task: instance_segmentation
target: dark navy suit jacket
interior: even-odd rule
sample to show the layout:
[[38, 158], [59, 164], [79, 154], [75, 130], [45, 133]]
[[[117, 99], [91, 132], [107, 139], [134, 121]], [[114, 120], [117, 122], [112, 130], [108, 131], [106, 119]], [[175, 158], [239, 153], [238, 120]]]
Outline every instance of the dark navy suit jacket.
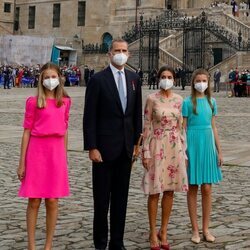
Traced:
[[128, 157], [132, 158], [133, 151], [133, 147], [137, 142], [142, 130], [142, 104], [140, 80], [138, 74], [125, 69], [125, 73], [127, 90], [127, 107], [124, 115], [122, 107], [114, 77], [110, 67], [107, 67], [106, 69], [93, 75], [89, 82], [86, 90], [83, 122], [84, 140], [84, 150], [98, 149], [102, 156], [103, 161], [111, 161], [119, 157], [125, 146]]

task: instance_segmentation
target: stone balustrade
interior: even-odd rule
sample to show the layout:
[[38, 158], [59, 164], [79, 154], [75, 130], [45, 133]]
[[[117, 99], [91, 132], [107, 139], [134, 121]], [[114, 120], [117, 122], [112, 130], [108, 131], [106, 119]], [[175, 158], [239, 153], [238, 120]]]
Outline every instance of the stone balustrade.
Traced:
[[182, 61], [177, 58], [167, 51], [161, 48], [160, 47], [159, 54], [159, 61], [160, 65], [158, 66], [161, 66], [165, 64], [166, 64], [174, 68], [176, 68], [178, 66], [182, 66]]
[[227, 14], [224, 14], [224, 15], [226, 22], [225, 24], [228, 29], [238, 35], [239, 32], [241, 32], [243, 41], [248, 41], [248, 40], [250, 36], [250, 27], [242, 22], [238, 20], [231, 15]]

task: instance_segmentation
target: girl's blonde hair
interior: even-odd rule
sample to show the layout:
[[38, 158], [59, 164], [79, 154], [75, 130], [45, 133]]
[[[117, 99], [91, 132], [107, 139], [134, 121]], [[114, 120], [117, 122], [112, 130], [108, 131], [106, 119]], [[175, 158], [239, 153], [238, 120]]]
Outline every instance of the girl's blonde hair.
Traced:
[[46, 107], [46, 104], [45, 87], [43, 86], [44, 74], [47, 69], [54, 70], [58, 75], [59, 80], [59, 84], [55, 89], [55, 95], [56, 103], [57, 107], [61, 107], [63, 103], [63, 97], [69, 97], [67, 93], [64, 89], [63, 87], [64, 85], [64, 81], [63, 81], [61, 72], [59, 67], [56, 65], [50, 62], [49, 62], [42, 66], [40, 73], [37, 90], [37, 106], [38, 108], [42, 108]]
[[209, 104], [212, 110], [213, 113], [214, 109], [214, 108], [211, 101], [211, 97], [210, 80], [210, 76], [207, 70], [203, 69], [204, 68], [201, 68], [197, 69], [193, 72], [191, 80], [191, 97], [193, 105], [193, 113], [197, 115], [197, 99], [196, 94], [197, 96], [197, 90], [194, 88], [195, 80], [198, 74], [199, 75], [206, 75], [208, 80], [208, 87], [205, 91], [204, 94], [205, 94]]

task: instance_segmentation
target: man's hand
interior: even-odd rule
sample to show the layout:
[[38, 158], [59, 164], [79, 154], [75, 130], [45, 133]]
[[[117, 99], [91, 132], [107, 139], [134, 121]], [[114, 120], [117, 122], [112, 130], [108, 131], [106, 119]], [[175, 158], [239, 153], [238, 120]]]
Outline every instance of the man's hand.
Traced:
[[137, 159], [140, 155], [140, 151], [141, 151], [139, 146], [137, 145], [134, 146], [133, 155], [133, 159], [137, 160]]
[[143, 158], [142, 161], [143, 167], [148, 171], [150, 167], [149, 164], [150, 159], [146, 158], [147, 159]]
[[100, 150], [95, 149], [91, 149], [89, 152], [89, 159], [94, 162], [103, 162], [101, 155], [99, 151]]

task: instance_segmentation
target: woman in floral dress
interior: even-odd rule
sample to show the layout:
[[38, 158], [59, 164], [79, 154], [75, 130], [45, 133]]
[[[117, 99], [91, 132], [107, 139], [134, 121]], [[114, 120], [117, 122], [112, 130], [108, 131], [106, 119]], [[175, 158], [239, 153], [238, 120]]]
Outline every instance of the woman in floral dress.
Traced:
[[[148, 195], [148, 210], [150, 229], [150, 235], [149, 237], [151, 250], [166, 249], [170, 249], [167, 237], [167, 228], [172, 207], [173, 201], [174, 191], [181, 192], [186, 192], [188, 188], [186, 169], [186, 158], [185, 149], [186, 151], [184, 136], [182, 129], [182, 119], [181, 110], [183, 98], [173, 92], [172, 89], [175, 79], [175, 72], [171, 67], [163, 66], [158, 73], [160, 91], [149, 95], [146, 101], [144, 117], [143, 143], [142, 158], [142, 162], [145, 169], [142, 185], [144, 193]], [[161, 203], [162, 211], [161, 228], [157, 234], [156, 223], [159, 195], [163, 193]]]

